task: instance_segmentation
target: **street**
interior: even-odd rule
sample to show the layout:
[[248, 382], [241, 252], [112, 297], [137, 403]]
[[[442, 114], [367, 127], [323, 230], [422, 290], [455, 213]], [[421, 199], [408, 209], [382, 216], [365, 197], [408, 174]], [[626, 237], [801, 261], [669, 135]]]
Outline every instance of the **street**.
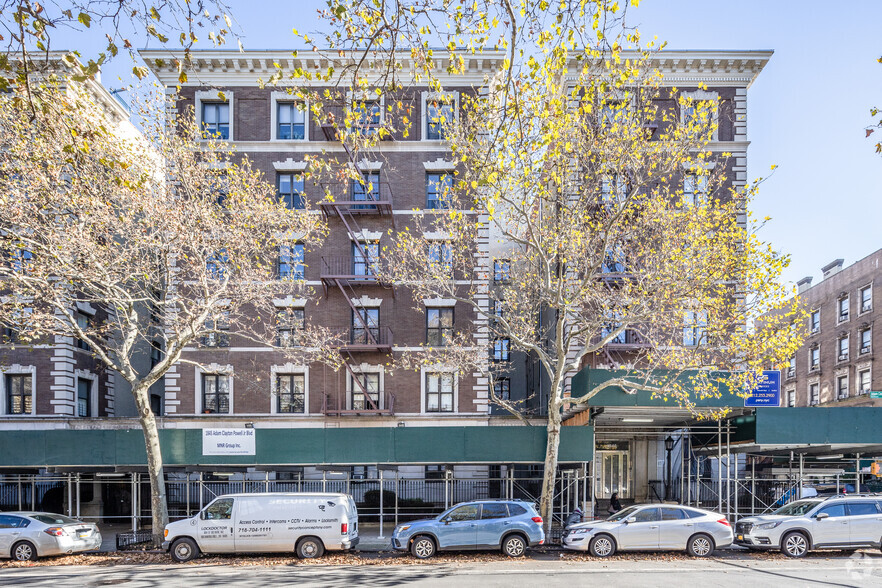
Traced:
[[289, 585], [333, 587], [418, 585], [423, 586], [511, 586], [516, 584], [542, 587], [585, 585], [620, 586], [751, 586], [869, 586], [882, 584], [882, 555], [874, 551], [862, 551], [847, 557], [838, 553], [820, 554], [800, 560], [753, 557], [747, 554], [726, 554], [710, 560], [645, 558], [614, 559], [602, 562], [565, 558], [554, 552], [517, 560], [493, 559], [479, 562], [473, 556], [449, 557], [438, 563], [397, 562], [404, 565], [383, 565], [376, 560], [365, 560], [364, 565], [298, 564], [295, 559], [284, 565], [245, 566], [211, 562], [194, 565], [174, 565], [170, 564], [9, 567], [0, 571], [4, 586], [108, 586], [123, 585], [127, 587], [178, 586], [195, 587], [225, 585], [246, 586]]

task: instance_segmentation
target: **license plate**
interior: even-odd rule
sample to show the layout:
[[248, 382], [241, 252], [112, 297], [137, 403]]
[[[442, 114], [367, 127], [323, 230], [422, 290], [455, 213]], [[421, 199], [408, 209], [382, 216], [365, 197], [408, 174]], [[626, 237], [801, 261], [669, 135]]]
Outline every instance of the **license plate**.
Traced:
[[737, 538], [739, 541], [743, 540], [744, 536], [739, 534], [737, 537]]
[[81, 532], [77, 534], [80, 539], [86, 538], [91, 534], [88, 532]]

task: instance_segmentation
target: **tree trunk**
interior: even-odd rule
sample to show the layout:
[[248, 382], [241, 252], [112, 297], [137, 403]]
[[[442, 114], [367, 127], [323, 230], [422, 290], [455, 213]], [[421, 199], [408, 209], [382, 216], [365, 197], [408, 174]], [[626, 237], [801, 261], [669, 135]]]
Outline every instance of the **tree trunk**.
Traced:
[[551, 529], [553, 510], [553, 503], [556, 478], [556, 472], [558, 464], [558, 453], [560, 437], [561, 419], [560, 414], [557, 409], [558, 403], [553, 400], [549, 402], [549, 413], [547, 423], [547, 435], [546, 452], [540, 504], [540, 513], [543, 519], [544, 530], [547, 538]]
[[151, 501], [153, 544], [158, 547], [163, 539], [163, 533], [168, 521], [168, 514], [166, 492], [166, 487], [164, 479], [163, 463], [156, 419], [151, 409], [149, 401], [149, 387], [137, 384], [132, 391], [139, 414], [139, 420], [144, 434], [147, 458], [148, 471], [151, 487]]

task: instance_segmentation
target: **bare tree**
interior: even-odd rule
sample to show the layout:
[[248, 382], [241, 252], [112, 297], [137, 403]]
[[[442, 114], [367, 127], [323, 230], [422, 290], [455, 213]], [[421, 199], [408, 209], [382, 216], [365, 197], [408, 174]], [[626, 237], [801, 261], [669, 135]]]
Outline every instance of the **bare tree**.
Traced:
[[[0, 243], [5, 261], [0, 267], [0, 281], [6, 294], [0, 303], [0, 318], [26, 340], [68, 343], [77, 338], [106, 368], [115, 371], [130, 385], [145, 438], [151, 487], [154, 537], [158, 540], [167, 521], [163, 465], [156, 420], [150, 406], [149, 388], [182, 359], [182, 351], [202, 338], [227, 336], [231, 331], [275, 346], [273, 296], [299, 293], [305, 286], [303, 280], [278, 281], [278, 253], [294, 241], [309, 243], [322, 236], [321, 218], [304, 210], [290, 210], [276, 198], [274, 188], [226, 143], [203, 135], [194, 125], [191, 116], [175, 117], [163, 101], [140, 113], [143, 123], [142, 134], [105, 103], [98, 104], [89, 84], [69, 83], [58, 88], [46, 83], [34, 87], [49, 116], [30, 117], [27, 101], [5, 100], [0, 105], [0, 172], [3, 182]], [[100, 310], [100, 320], [77, 322], [77, 307], [84, 304]], [[162, 354], [152, 367], [138, 358], [159, 340]], [[308, 328], [300, 334], [305, 348], [310, 337]]]

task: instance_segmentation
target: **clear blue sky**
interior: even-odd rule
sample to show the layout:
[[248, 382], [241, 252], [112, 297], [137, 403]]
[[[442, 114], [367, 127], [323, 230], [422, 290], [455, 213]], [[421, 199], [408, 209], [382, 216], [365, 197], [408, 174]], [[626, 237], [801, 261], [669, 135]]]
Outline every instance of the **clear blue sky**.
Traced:
[[[820, 267], [841, 256], [847, 265], [882, 247], [882, 157], [874, 153], [875, 140], [865, 138], [864, 128], [872, 121], [868, 110], [875, 105], [882, 107], [882, 64], [875, 62], [882, 54], [879, 24], [882, 20], [882, 1], [860, 0], [838, 5], [816, 0], [642, 0], [639, 9], [630, 9], [629, 24], [637, 26], [646, 40], [656, 36], [672, 49], [772, 49], [776, 53], [749, 92], [748, 135], [752, 143], [748, 155], [750, 179], [768, 175], [773, 163], [779, 167], [763, 186], [753, 209], [759, 217], [772, 216], [762, 233], [778, 250], [791, 254], [792, 264], [783, 277], [792, 282], [810, 274], [820, 281]], [[319, 25], [314, 11], [325, 3], [317, 0], [229, 1], [246, 49], [289, 48], [295, 43], [291, 30], [312, 31]], [[105, 84], [119, 85], [113, 78], [122, 75], [127, 79], [132, 66], [123, 55], [105, 69]]]

